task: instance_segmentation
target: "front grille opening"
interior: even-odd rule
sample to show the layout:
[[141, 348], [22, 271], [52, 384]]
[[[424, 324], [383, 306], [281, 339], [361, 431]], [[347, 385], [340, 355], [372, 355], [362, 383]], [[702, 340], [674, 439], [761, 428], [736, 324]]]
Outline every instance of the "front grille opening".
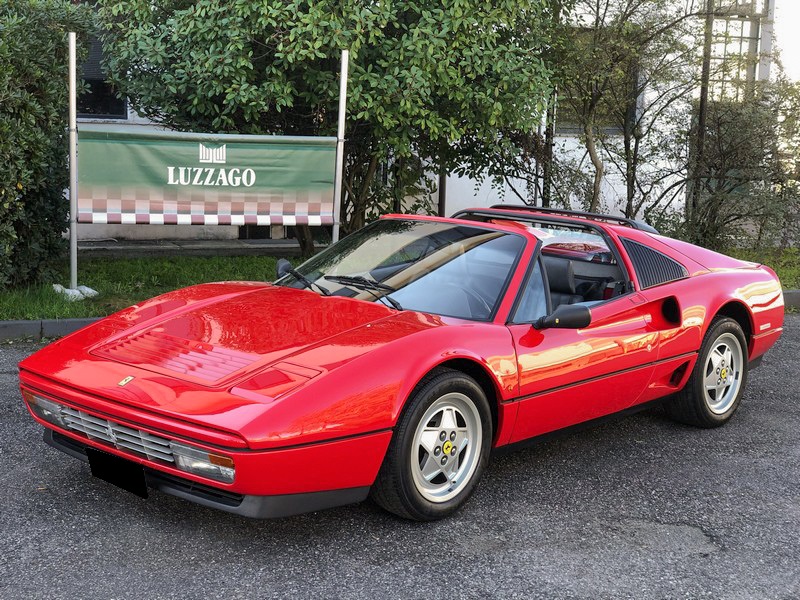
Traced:
[[[144, 466], [147, 485], [162, 492], [188, 496], [199, 498], [231, 507], [238, 507], [244, 499], [243, 495], [216, 488], [158, 471]], [[48, 430], [56, 447], [76, 457], [85, 460], [87, 446], [76, 440], [53, 430]]]
[[140, 430], [132, 428], [62, 405], [61, 410], [61, 415], [70, 431], [81, 434], [94, 441], [98, 441], [105, 445], [135, 454], [150, 460], [170, 464], [174, 463], [173, 453], [168, 439]]
[[245, 496], [198, 483], [145, 467], [146, 480], [149, 486], [165, 493], [169, 493], [173, 490], [192, 497], [204, 499], [215, 503], [237, 508], [242, 502]]

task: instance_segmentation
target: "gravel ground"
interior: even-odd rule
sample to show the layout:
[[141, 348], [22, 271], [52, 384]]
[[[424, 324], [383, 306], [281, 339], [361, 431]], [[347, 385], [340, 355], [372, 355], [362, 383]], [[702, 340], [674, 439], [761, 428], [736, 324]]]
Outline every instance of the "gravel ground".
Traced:
[[493, 459], [484, 481], [464, 510], [444, 522], [421, 524], [400, 521], [368, 503], [280, 520], [255, 521], [204, 508], [155, 492], [145, 501], [91, 477], [85, 465], [44, 445], [39, 427], [23, 407], [17, 388], [16, 363], [39, 346], [23, 342], [0, 345], [0, 398], [4, 416], [0, 424], [0, 598], [9, 598], [374, 598], [663, 598], [800, 599], [800, 362], [800, 316], [788, 315], [784, 337], [753, 374], [738, 414], [725, 428], [702, 431], [673, 424], [656, 409]]

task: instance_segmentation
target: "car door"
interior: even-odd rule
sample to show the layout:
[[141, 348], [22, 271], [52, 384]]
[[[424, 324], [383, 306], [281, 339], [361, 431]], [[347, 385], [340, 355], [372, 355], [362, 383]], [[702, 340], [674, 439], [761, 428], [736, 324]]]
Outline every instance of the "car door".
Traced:
[[702, 337], [702, 327], [706, 317], [704, 303], [697, 300], [698, 294], [702, 296], [704, 292], [698, 289], [696, 281], [689, 278], [688, 264], [694, 271], [703, 268], [685, 256], [682, 263], [667, 255], [669, 249], [657, 240], [649, 240], [649, 245], [624, 237], [619, 237], [619, 242], [629, 258], [632, 270], [636, 277], [637, 298], [652, 327], [659, 335], [657, 360], [651, 381], [640, 401], [644, 402], [674, 393], [683, 387], [691, 372]]
[[508, 324], [516, 350], [519, 376], [519, 389], [517, 418], [510, 441], [515, 442], [626, 409], [636, 403], [650, 381], [657, 352], [658, 333], [651, 325], [646, 304], [638, 293], [628, 293], [591, 306], [592, 323], [584, 329], [536, 329], [531, 323], [550, 310], [546, 271], [540, 257], [536, 257], [521, 291], [518, 305]]

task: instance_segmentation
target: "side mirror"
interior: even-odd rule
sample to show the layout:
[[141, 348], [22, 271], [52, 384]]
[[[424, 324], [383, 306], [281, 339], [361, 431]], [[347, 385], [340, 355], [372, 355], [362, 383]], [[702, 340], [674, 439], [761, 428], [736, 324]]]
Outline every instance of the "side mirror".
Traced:
[[539, 319], [532, 325], [537, 329], [557, 328], [574, 329], [579, 329], [587, 327], [591, 322], [591, 312], [587, 306], [578, 304], [572, 305], [565, 305], [558, 305], [555, 310], [550, 314]]
[[278, 279], [282, 277], [287, 274], [292, 267], [290, 262], [286, 258], [282, 258], [277, 261], [276, 270]]

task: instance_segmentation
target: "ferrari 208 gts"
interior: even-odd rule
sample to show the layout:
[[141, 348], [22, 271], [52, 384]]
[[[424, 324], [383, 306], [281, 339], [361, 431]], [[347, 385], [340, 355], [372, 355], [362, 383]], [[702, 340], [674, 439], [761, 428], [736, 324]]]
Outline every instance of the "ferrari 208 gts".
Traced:
[[781, 335], [784, 315], [781, 285], [770, 267], [744, 262], [661, 235], [645, 224], [611, 216], [524, 207], [501, 206], [463, 211], [450, 218], [392, 215], [373, 222], [295, 268], [280, 260], [276, 282], [227, 282], [198, 285], [168, 293], [109, 316], [36, 352], [20, 363], [21, 392], [31, 415], [44, 426], [46, 443], [89, 464], [92, 474], [140, 495], [152, 488], [204, 505], [251, 517], [285, 516], [373, 498], [382, 507], [402, 517], [424, 521], [445, 517], [461, 507], [477, 486], [493, 450], [658, 401], [672, 418], [704, 429], [728, 422], [741, 400], [749, 372]]

